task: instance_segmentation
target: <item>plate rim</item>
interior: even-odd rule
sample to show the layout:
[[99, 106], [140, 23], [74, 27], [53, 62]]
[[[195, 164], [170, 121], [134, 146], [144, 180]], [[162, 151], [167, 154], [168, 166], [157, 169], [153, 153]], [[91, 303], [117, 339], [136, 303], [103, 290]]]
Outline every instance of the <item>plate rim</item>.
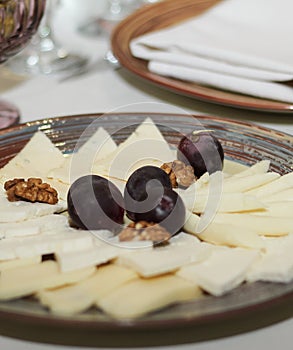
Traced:
[[61, 121], [65, 121], [71, 119], [79, 119], [85, 117], [92, 118], [97, 117], [99, 118], [104, 116], [121, 116], [125, 117], [130, 116], [138, 116], [143, 117], [152, 116], [160, 116], [191, 117], [208, 120], [209, 119], [216, 120], [220, 122], [246, 126], [246, 127], [251, 128], [257, 128], [265, 132], [274, 132], [280, 136], [285, 136], [289, 141], [293, 140], [293, 134], [273, 128], [266, 126], [261, 125], [252, 121], [244, 120], [240, 120], [233, 118], [226, 117], [209, 114], [203, 114], [194, 112], [180, 113], [152, 112], [145, 112], [141, 111], [137, 112], [117, 112], [97, 112], [83, 113], [64, 115], [58, 115], [50, 117], [46, 117], [30, 121], [19, 123], [0, 130], [0, 136], [4, 135], [8, 133], [30, 127], [36, 127], [42, 125], [46, 125], [52, 122], [60, 120]]
[[[220, 105], [261, 112], [284, 113], [293, 113], [293, 104], [250, 96], [214, 88], [194, 83], [187, 83], [174, 78], [165, 77], [151, 72], [147, 69], [147, 62], [131, 55], [129, 44], [131, 39], [145, 33], [168, 26], [177, 22], [170, 23], [170, 17], [174, 19], [174, 15], [178, 14], [179, 20], [187, 19], [193, 16], [193, 11], [197, 10], [197, 15], [222, 0], [174, 0], [172, 1], [164, 1], [144, 6], [128, 16], [117, 25], [114, 29], [111, 36], [111, 47], [114, 55], [125, 69], [130, 73], [146, 82], [148, 82], [172, 92], [202, 101]], [[152, 26], [152, 30], [145, 30], [144, 28], [147, 23]], [[183, 16], [185, 10], [188, 15]], [[166, 16], [167, 12], [171, 16]]]

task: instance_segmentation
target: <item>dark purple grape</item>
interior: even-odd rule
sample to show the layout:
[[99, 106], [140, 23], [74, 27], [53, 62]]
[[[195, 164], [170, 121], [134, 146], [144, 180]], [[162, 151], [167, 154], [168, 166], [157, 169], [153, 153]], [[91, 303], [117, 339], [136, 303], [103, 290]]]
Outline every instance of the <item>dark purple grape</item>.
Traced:
[[70, 187], [67, 198], [68, 204], [68, 212], [73, 224], [80, 228], [90, 230], [108, 229], [113, 232], [119, 231], [123, 223], [124, 211], [124, 203], [123, 198], [118, 188], [111, 182], [104, 178], [97, 175], [86, 175], [76, 180]]
[[144, 200], [148, 197], [147, 190], [148, 188], [156, 186], [163, 187], [172, 188], [171, 182], [169, 177], [165, 171], [158, 167], [152, 166], [145, 166], [140, 168], [133, 172], [126, 183], [126, 187], [124, 193], [124, 197], [126, 195], [130, 195], [132, 199], [140, 201]]
[[139, 201], [134, 200], [127, 194], [125, 197], [125, 201], [127, 216], [132, 220], [136, 222], [143, 221], [158, 223], [165, 228], [169, 233], [174, 234], [180, 230], [184, 224], [185, 218], [185, 206], [180, 196], [169, 187], [155, 187], [148, 188], [148, 195], [146, 199]]
[[223, 169], [224, 152], [222, 146], [218, 139], [213, 135], [207, 131], [195, 131], [182, 138], [179, 144], [177, 152], [177, 158], [182, 161], [191, 165], [194, 169], [195, 176], [198, 178], [208, 171], [209, 174]]

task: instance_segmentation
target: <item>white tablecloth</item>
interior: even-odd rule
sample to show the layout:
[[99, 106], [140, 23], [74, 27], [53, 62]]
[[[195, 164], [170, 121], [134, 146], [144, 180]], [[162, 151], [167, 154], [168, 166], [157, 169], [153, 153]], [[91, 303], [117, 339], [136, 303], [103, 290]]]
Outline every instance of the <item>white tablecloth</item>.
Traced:
[[[86, 113], [107, 112], [115, 110], [119, 111], [142, 112], [149, 111], [183, 112], [213, 115], [250, 121], [286, 132], [293, 135], [293, 113], [289, 115], [269, 113], [261, 113], [219, 106], [201, 102], [169, 92], [137, 79], [123, 69], [115, 70], [103, 61], [103, 57], [108, 47], [107, 41], [101, 37], [87, 38], [75, 33], [76, 26], [82, 23], [81, 14], [89, 14], [85, 6], [89, 3], [93, 4], [93, 0], [66, 0], [56, 19], [55, 26], [58, 31], [58, 37], [69, 49], [86, 53], [97, 61], [96, 68], [91, 70], [88, 74], [66, 80], [60, 78], [38, 77], [27, 79], [0, 73], [0, 90], [1, 98], [5, 98], [18, 105], [22, 112], [22, 122], [48, 117]], [[282, 350], [292, 349], [292, 340], [293, 318], [263, 329], [227, 338], [200, 343], [160, 348], [165, 350], [210, 350], [216, 348], [220, 350], [238, 350], [257, 349], [274, 350], [281, 346]], [[0, 336], [0, 349], [29, 350], [64, 350], [83, 349], [51, 345], [39, 344], [16, 340]]]

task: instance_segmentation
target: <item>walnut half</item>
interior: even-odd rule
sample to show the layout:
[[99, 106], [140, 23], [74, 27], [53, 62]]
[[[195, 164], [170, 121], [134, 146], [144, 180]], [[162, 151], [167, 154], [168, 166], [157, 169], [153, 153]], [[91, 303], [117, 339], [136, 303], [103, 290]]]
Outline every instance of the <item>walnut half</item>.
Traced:
[[161, 169], [165, 171], [168, 174], [173, 188], [175, 188], [179, 186], [184, 187], [188, 187], [193, 183], [196, 181], [196, 177], [194, 174], [194, 170], [192, 166], [191, 165], [187, 165], [181, 161], [177, 160], [172, 161], [174, 162], [164, 163], [161, 167]]
[[161, 244], [167, 242], [171, 238], [171, 234], [163, 227], [158, 224], [146, 222], [147, 221], [140, 221], [135, 223], [131, 223], [119, 233], [119, 241], [153, 241], [154, 244]]
[[6, 181], [4, 185], [4, 189], [6, 190], [7, 196], [9, 201], [16, 201], [23, 200], [31, 202], [39, 202], [51, 204], [56, 204], [58, 201], [58, 195], [57, 191], [48, 184], [42, 182], [41, 178], [29, 178], [27, 181], [21, 178], [14, 178], [16, 179]]

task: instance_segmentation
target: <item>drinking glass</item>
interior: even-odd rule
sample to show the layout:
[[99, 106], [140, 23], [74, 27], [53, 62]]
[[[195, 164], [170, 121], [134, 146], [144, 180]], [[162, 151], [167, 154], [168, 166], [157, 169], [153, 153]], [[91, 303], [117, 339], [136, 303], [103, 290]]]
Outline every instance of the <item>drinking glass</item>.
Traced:
[[88, 62], [87, 58], [81, 55], [71, 53], [59, 44], [55, 37], [52, 27], [52, 20], [56, 10], [60, 4], [60, 0], [47, 0], [47, 4], [45, 14], [36, 35], [32, 39], [31, 44], [19, 55], [10, 62], [9, 67], [15, 72], [21, 74], [27, 73], [28, 74], [45, 74], [47, 75], [70, 71], [81, 68], [83, 66]]
[[[44, 12], [46, 0], [0, 0], [0, 64], [3, 63], [11, 57], [15, 55], [26, 45], [37, 30]], [[16, 123], [19, 119], [19, 112], [17, 108], [5, 101], [1, 100], [0, 103], [0, 128], [4, 128]]]

